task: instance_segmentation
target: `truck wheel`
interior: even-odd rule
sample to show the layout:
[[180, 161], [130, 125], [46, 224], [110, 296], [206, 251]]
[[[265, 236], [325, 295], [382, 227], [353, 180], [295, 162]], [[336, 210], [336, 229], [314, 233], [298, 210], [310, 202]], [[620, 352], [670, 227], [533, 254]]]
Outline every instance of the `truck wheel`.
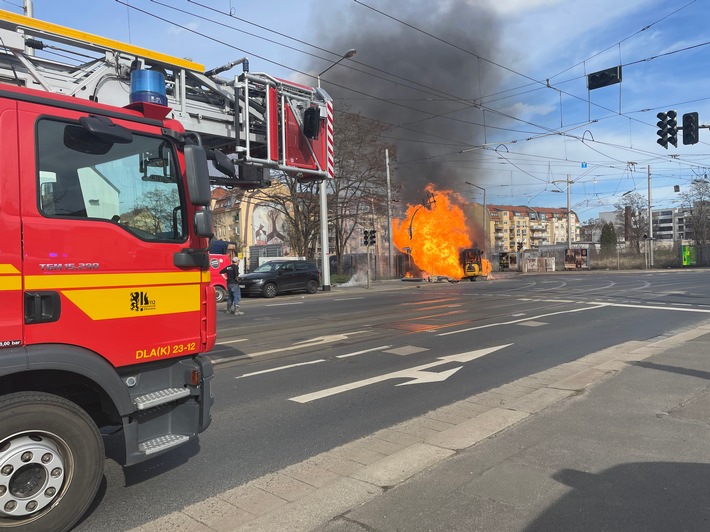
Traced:
[[104, 450], [103, 440], [95, 424], [84, 410], [64, 398], [42, 392], [19, 392], [0, 397], [0, 529], [10, 528], [29, 532], [43, 530], [68, 531], [83, 515], [95, 497], [103, 476]]
[[277, 286], [273, 283], [268, 283], [262, 288], [262, 293], [265, 298], [272, 298], [276, 296], [277, 292]]
[[227, 295], [226, 291], [223, 287], [219, 286], [215, 286], [216, 302], [220, 303], [224, 301]]
[[318, 283], [314, 280], [309, 280], [306, 286], [306, 290], [308, 294], [313, 294], [317, 293], [318, 289]]

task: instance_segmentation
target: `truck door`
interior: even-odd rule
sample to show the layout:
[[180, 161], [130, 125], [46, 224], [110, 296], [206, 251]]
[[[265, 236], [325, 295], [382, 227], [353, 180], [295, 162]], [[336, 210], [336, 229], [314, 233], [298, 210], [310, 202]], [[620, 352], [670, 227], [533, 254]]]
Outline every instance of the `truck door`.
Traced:
[[0, 233], [2, 241], [0, 248], [0, 349], [21, 345], [23, 336], [22, 327], [23, 327], [21, 238], [19, 184], [17, 150], [17, 120], [16, 105], [13, 100], [0, 99]]
[[[174, 144], [155, 126], [113, 118], [113, 123], [133, 132], [128, 142], [112, 142], [94, 135], [77, 120], [87, 113], [20, 102], [20, 149], [26, 278], [26, 297], [37, 299], [37, 310], [26, 317], [26, 336], [30, 343], [63, 343], [82, 347], [101, 354], [116, 366], [127, 365], [195, 353], [199, 350], [202, 309], [201, 272], [198, 266], [178, 268], [173, 261], [174, 254], [192, 246], [188, 235], [185, 194]], [[131, 332], [116, 335], [117, 330]]]

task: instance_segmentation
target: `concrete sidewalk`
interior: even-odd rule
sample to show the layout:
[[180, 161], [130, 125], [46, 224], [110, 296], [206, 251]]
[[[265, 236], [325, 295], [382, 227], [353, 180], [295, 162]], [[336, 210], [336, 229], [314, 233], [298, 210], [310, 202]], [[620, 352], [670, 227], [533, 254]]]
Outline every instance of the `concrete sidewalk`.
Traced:
[[235, 530], [336, 532], [446, 530], [517, 531], [620, 530], [627, 531], [710, 530], [710, 320], [705, 325], [649, 342], [629, 342], [508, 384], [374, 434], [196, 504], [141, 527], [137, 530], [231, 531]]

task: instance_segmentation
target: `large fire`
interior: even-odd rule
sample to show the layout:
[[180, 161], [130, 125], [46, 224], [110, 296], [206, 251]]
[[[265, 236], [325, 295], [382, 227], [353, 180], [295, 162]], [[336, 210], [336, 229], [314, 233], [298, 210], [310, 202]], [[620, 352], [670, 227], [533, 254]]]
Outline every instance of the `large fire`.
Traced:
[[463, 276], [460, 254], [461, 250], [473, 246], [463, 210], [456, 203], [463, 202], [458, 195], [449, 190], [437, 191], [431, 184], [426, 188], [430, 199], [427, 206], [409, 204], [404, 220], [393, 219], [393, 242], [400, 251], [405, 252], [407, 247], [411, 249], [410, 260], [421, 272], [421, 276], [445, 276], [458, 279]]

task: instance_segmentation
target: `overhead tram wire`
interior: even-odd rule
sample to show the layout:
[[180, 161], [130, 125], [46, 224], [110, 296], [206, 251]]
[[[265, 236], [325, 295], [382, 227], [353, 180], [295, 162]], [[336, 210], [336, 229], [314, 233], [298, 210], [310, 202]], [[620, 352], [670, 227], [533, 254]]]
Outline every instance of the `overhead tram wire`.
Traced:
[[[446, 95], [451, 102], [457, 102], [476, 107], [506, 118], [524, 123], [542, 130], [553, 132], [552, 128], [532, 123], [494, 109], [482, 106], [469, 100], [397, 75], [392, 73], [352, 59], [349, 63], [359, 64], [369, 69], [384, 73], [393, 78], [405, 81], [410, 84], [422, 87], [427, 90], [413, 86], [403, 85], [404, 87], [436, 96]], [[330, 60], [279, 42], [234, 27], [175, 7], [156, 0], [150, 0], [151, 2], [232, 30], [244, 33], [316, 58], [324, 60]], [[336, 53], [298, 39], [293, 38], [242, 18], [230, 16], [243, 22], [287, 38], [333, 55], [337, 55]], [[392, 79], [377, 75], [353, 67], [349, 65], [342, 65], [354, 71], [391, 83], [395, 83]], [[187, 1], [214, 12], [222, 14], [222, 12], [193, 0]], [[368, 95], [374, 99], [395, 105], [400, 105], [393, 101]], [[503, 130], [517, 131], [507, 128], [497, 128]], [[295, 71], [305, 75], [309, 74], [293, 69]], [[438, 115], [446, 119], [451, 119], [443, 115]], [[482, 126], [482, 124], [472, 123], [472, 125]], [[420, 112], [427, 113], [419, 109], [413, 109]], [[402, 106], [403, 107], [412, 110], [410, 107]], [[335, 86], [343, 87], [332, 83]]]
[[[197, 17], [212, 23], [225, 27], [234, 31], [238, 31], [279, 45], [320, 59], [327, 60], [323, 58], [302, 50], [266, 38], [234, 27], [193, 13], [165, 4], [156, 0], [150, 0], [154, 3], [177, 11], [192, 16]], [[333, 55], [338, 55], [333, 52], [298, 39], [293, 38], [284, 34], [257, 24], [242, 18], [236, 17], [230, 13], [229, 16], [243, 22], [276, 34], [303, 44], [310, 47], [321, 50]], [[437, 92], [449, 96], [451, 101], [458, 101], [464, 103], [468, 106], [474, 105], [468, 100], [462, 99], [439, 90], [399, 76], [396, 76], [388, 72], [385, 72], [389, 75], [406, 81]], [[477, 107], [510, 119], [527, 123], [529, 125], [542, 129], [546, 129], [552, 133], [557, 133], [554, 128], [546, 128], [537, 124], [523, 121], [518, 118], [478, 104]], [[445, 116], [448, 113], [444, 113], [439, 115], [433, 115], [429, 118], [423, 119], [421, 120], [427, 120], [438, 116], [448, 120], [459, 121], [465, 123], [469, 123], [472, 125], [482, 126], [484, 125], [473, 122], [460, 120]], [[411, 108], [390, 100], [378, 98], [364, 93], [363, 94], [371, 99], [375, 99], [387, 103], [400, 106], [411, 110]], [[361, 73], [389, 82], [393, 82], [391, 80], [383, 77], [348, 66], [350, 68]], [[189, 2], [214, 12], [222, 14], [222, 12], [193, 0], [187, 0]], [[595, 106], [606, 110], [617, 116], [617, 112], [613, 110], [604, 108], [603, 106], [595, 105]], [[355, 62], [371, 69], [375, 69], [384, 72], [384, 71], [368, 65], [354, 61]], [[333, 84], [334, 86], [338, 86], [354, 92], [358, 92], [349, 87], [343, 87], [337, 84]], [[509, 128], [496, 128], [505, 131], [520, 131]], [[403, 128], [403, 125], [399, 124], [389, 124], [395, 127]], [[413, 90], [421, 91], [422, 90], [415, 87], [407, 87]], [[646, 123], [631, 117], [626, 117], [632, 120], [635, 120], [641, 123]], [[308, 76], [309, 74], [293, 69], [293, 70]], [[501, 65], [497, 65], [497, 63], [491, 62], [491, 63], [501, 67], [502, 68], [506, 68]], [[509, 69], [512, 72], [525, 76], [524, 74], [517, 73], [516, 71]], [[448, 41], [442, 40], [444, 42], [455, 47], [452, 43], [448, 43]], [[417, 108], [416, 111], [426, 113], [428, 113]], [[364, 6], [369, 8], [370, 7], [358, 2]], [[565, 94], [569, 94], [563, 91], [559, 91]], [[485, 127], [494, 127], [496, 126], [483, 126]], [[420, 132], [417, 130], [410, 130], [416, 132]], [[428, 35], [432, 35], [425, 32], [424, 33]], [[480, 57], [474, 54], [473, 54], [475, 57]], [[397, 21], [394, 17], [390, 17]], [[452, 138], [452, 142], [456, 142]], [[410, 27], [414, 28], [413, 26], [409, 25]], [[487, 59], [483, 58], [484, 60], [488, 61]], [[277, 63], [271, 61], [275, 64], [279, 64]], [[438, 96], [440, 94], [433, 94]], [[402, 23], [407, 24], [401, 21], [399, 21]], [[385, 14], [385, 16], [390, 16]], [[574, 97], [574, 95], [569, 95]], [[530, 134], [535, 134], [531, 132]]]
[[[254, 54], [242, 49], [201, 33], [195, 30], [173, 22], [154, 14], [127, 4], [119, 0], [117, 2], [144, 13], [145, 14], [153, 17], [196, 34], [247, 54], [264, 60], [270, 63], [290, 69], [294, 71], [308, 76], [310, 74], [298, 70], [261, 56], [258, 54]], [[412, 110], [413, 108], [368, 94], [348, 87], [333, 83], [333, 85], [355, 93], [360, 94], [374, 100], [380, 101], [408, 109]], [[441, 136], [418, 130], [414, 130], [406, 128], [401, 129], [413, 131], [419, 134], [424, 134], [432, 137], [450, 141], [465, 146], [469, 146], [473, 148], [485, 149], [485, 146], [479, 146], [453, 139], [447, 139]], [[397, 124], [387, 124], [393, 127], [402, 127]], [[413, 109], [419, 112], [425, 112], [420, 109]], [[511, 118], [517, 120], [516, 116]], [[531, 124], [538, 128], [535, 124]]]
[[577, 67], [614, 48], [637, 35], [651, 28], [666, 19], [685, 9], [696, 2], [696, 0], [692, 0], [685, 5], [667, 14], [662, 17], [638, 30], [632, 34], [600, 51], [568, 68], [552, 76], [547, 79], [552, 79], [572, 69]]
[[[425, 88], [428, 90], [432, 90], [445, 95], [449, 96], [451, 101], [457, 101], [468, 104], [469, 106], [473, 104], [469, 101], [471, 100], [462, 99], [453, 95], [448, 94], [435, 88], [427, 86], [412, 80], [398, 76], [386, 71], [365, 64], [355, 60], [351, 61], [367, 68], [382, 72], [388, 75]], [[232, 18], [254, 26], [259, 28], [305, 45], [325, 52], [334, 55], [339, 55], [335, 53], [302, 40], [294, 38], [282, 33], [239, 17], [234, 16], [231, 12], [228, 15]], [[320, 59], [326, 60], [325, 58], [321, 58], [309, 53], [266, 38], [261, 36], [255, 35], [222, 23], [184, 11], [162, 3], [155, 0], [150, 0], [153, 2], [191, 15], [192, 16], [196, 16], [213, 23], [227, 27], [236, 31], [241, 31], [245, 33], [280, 45]], [[441, 39], [402, 21], [383, 12], [376, 10], [375, 11], [383, 15], [399, 22], [419, 31], [421, 31], [430, 37], [438, 39], [445, 43], [455, 47], [479, 58], [481, 56], [476, 55], [445, 40]], [[639, 33], [651, 27], [665, 18], [680, 11], [695, 2], [695, 0], [680, 8], [672, 13], [645, 27], [612, 46], [607, 49], [609, 49], [621, 43]], [[511, 119], [521, 121], [517, 118], [503, 113], [498, 112], [479, 103], [478, 107]], [[360, 70], [350, 66], [347, 67], [359, 72], [385, 81], [392, 82], [390, 79], [375, 75], [371, 73]], [[186, 0], [189, 2], [214, 12], [222, 14], [222, 11], [220, 11], [195, 1], [196, 0]], [[618, 115], [617, 111], [609, 109], [597, 104], [594, 104], [595, 106], [608, 111], [614, 115]], [[626, 114], [622, 113], [622, 116], [624, 116], [631, 120], [647, 125], [646, 123], [638, 119], [631, 117]], [[532, 80], [534, 79], [530, 77], [511, 69], [507, 70]], [[482, 59], [502, 68], [507, 69], [507, 67], [500, 65], [485, 58], [481, 58]], [[562, 93], [576, 98], [582, 100], [582, 99], [559, 89], [554, 88]], [[356, 3], [373, 10], [374, 8], [356, 0]], [[452, 118], [444, 116], [448, 113], [444, 113], [438, 116], [446, 119], [450, 119]], [[536, 124], [528, 123], [530, 125], [543, 129], [543, 127]], [[497, 128], [502, 130], [517, 131], [509, 128]], [[422, 90], [415, 87], [407, 87], [414, 90]], [[540, 81], [534, 80], [538, 85], [543, 83]], [[379, 99], [382, 101], [393, 103], [392, 101]], [[473, 125], [477, 125], [481, 126], [481, 124], [471, 123]], [[545, 86], [540, 88], [547, 88], [546, 84]], [[550, 129], [550, 131], [555, 131], [554, 129]], [[422, 119], [423, 120], [427, 120], [430, 118]], [[484, 100], [486, 96], [481, 99]]]
[[[357, 4], [367, 8], [385, 17], [395, 21], [403, 25], [454, 48], [493, 65], [534, 82], [525, 87], [536, 84], [543, 86], [539, 88], [553, 88], [561, 93], [580, 101], [586, 102], [587, 100], [558, 88], [549, 86], [547, 83], [533, 78], [527, 75], [483, 57], [426, 31], [391, 15], [366, 4], [360, 0], [352, 0]], [[598, 104], [592, 103], [594, 106], [625, 117], [643, 124], [648, 125], [647, 123], [605, 107]], [[666, 16], [653, 23], [654, 24], [684, 9], [696, 1], [694, 0]], [[624, 41], [621, 41], [608, 48], [610, 49]], [[486, 99], [482, 96], [481, 101]], [[670, 55], [670, 51], [669, 53], [661, 55]], [[695, 48], [690, 46], [688, 49]], [[640, 33], [640, 31], [634, 34]]]
[[[233, 49], [250, 56], [259, 58], [267, 62], [293, 71], [308, 76], [312, 75], [267, 58], [259, 54], [253, 53], [188, 27], [127, 3], [122, 0], [114, 0], [120, 4], [125, 5], [139, 12], [190, 32], [217, 43]], [[372, 95], [358, 90], [335, 83], [330, 82], [331, 85], [368, 97], [373, 100], [380, 101], [409, 110], [419, 112], [426, 114], [432, 114], [417, 108], [408, 106]], [[463, 146], [477, 147], [476, 145], [444, 137], [417, 130], [408, 129], [411, 131], [428, 135], [453, 142], [458, 142]], [[401, 127], [396, 124], [391, 124], [395, 127]], [[517, 120], [514, 116], [509, 118]], [[155, 0], [150, 0], [156, 4]], [[544, 126], [534, 126], [542, 128]], [[407, 130], [407, 127], [401, 129]]]

